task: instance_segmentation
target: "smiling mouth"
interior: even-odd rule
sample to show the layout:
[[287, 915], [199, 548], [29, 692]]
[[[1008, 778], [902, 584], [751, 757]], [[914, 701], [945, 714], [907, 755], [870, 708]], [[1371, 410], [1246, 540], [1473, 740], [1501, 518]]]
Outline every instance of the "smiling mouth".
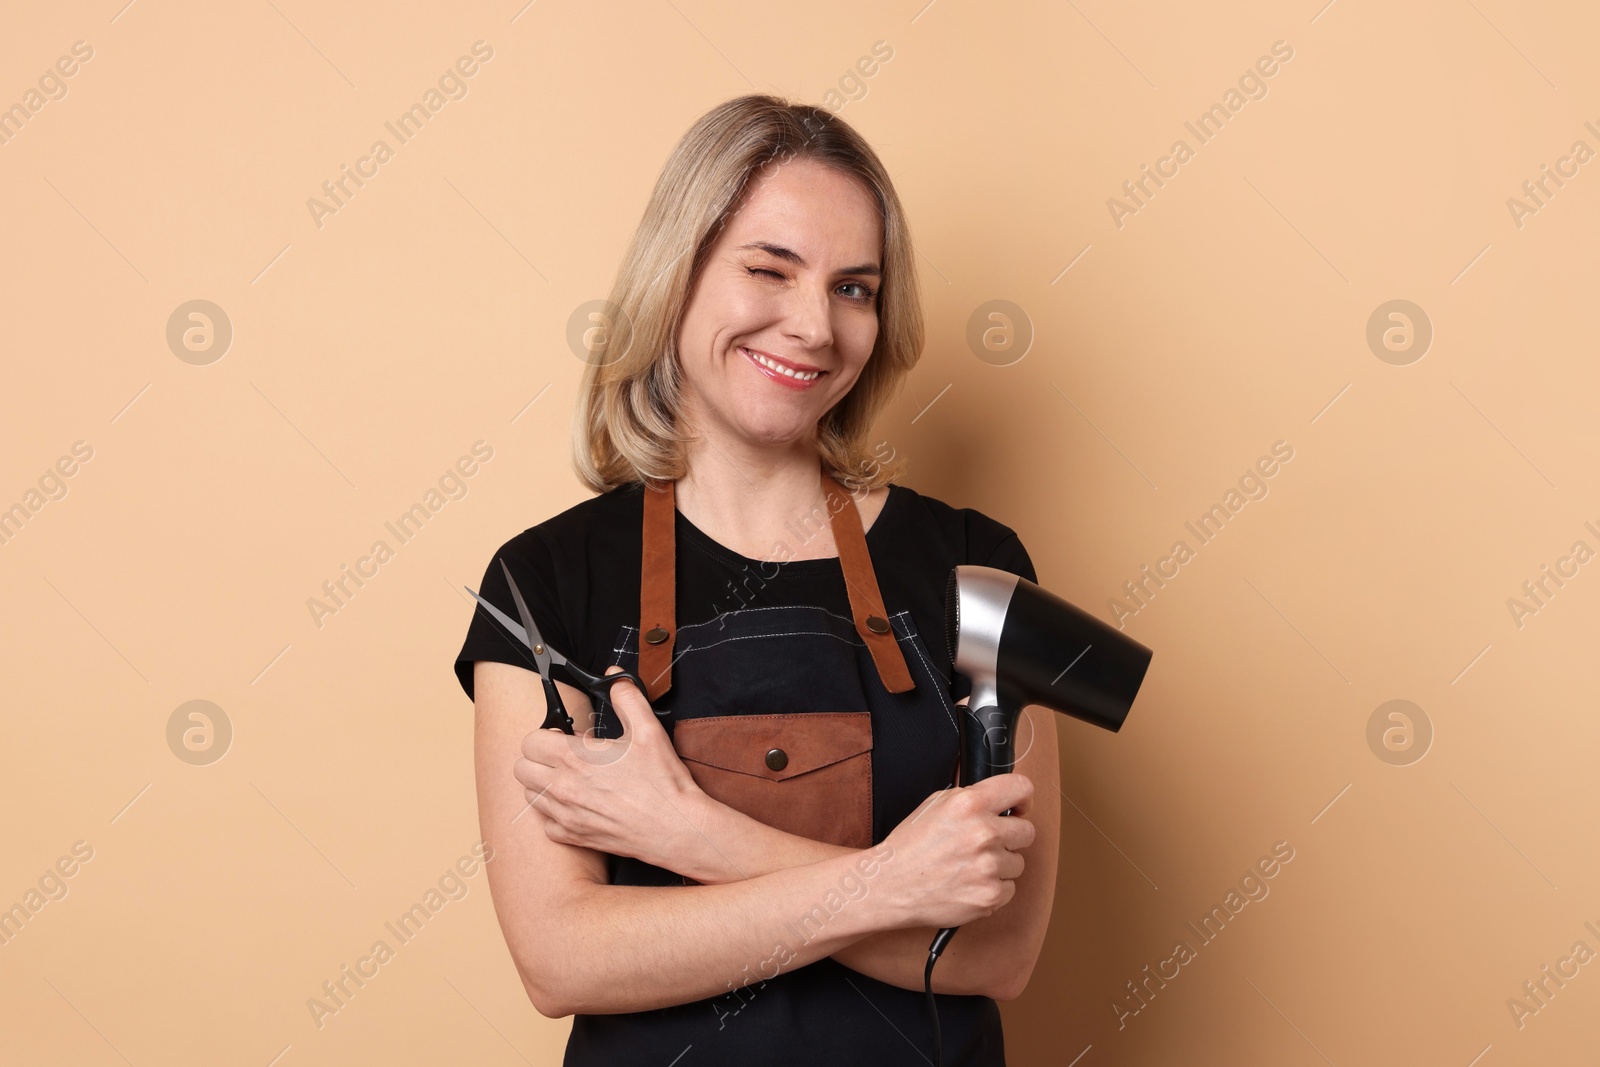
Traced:
[[770, 376], [780, 380], [780, 384], [806, 385], [814, 382], [828, 372], [821, 370], [803, 370], [779, 361], [766, 355], [741, 346], [738, 350]]

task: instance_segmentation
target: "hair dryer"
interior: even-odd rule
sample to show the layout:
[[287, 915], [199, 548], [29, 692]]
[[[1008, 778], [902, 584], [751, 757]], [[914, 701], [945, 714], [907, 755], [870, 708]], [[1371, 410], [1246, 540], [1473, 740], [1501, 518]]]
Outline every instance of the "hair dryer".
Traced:
[[[1116, 732], [1124, 722], [1147, 671], [1153, 652], [1104, 622], [1014, 573], [990, 567], [960, 564], [951, 570], [945, 597], [946, 637], [955, 669], [970, 679], [973, 688], [961, 724], [960, 784], [964, 786], [1013, 769], [1016, 722], [1024, 705], [1037, 704]], [[931, 968], [957, 928], [944, 928], [932, 941], [925, 977], [938, 1061], [939, 1035], [931, 988]]]
[[1148, 668], [1153, 652], [1118, 630], [1020, 576], [994, 568], [962, 564], [952, 569], [945, 597], [946, 638], [956, 670], [968, 677], [973, 686], [962, 731], [961, 784], [966, 786], [989, 776], [1012, 771], [1015, 722], [1023, 706], [1036, 703], [1116, 732], [1124, 722]]

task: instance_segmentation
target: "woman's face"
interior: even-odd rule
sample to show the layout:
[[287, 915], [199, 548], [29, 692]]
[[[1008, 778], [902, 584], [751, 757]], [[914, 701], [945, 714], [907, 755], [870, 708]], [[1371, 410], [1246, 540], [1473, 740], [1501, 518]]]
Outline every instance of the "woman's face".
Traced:
[[[683, 408], [690, 424], [700, 433], [722, 431], [761, 446], [810, 440], [821, 417], [848, 393], [872, 352], [878, 332], [877, 295], [881, 267], [882, 223], [874, 198], [856, 179], [812, 160], [799, 159], [753, 176], [742, 206], [732, 214], [712, 248], [686, 308], [678, 339], [684, 381]], [[763, 360], [784, 366], [798, 376], [762, 364]]]

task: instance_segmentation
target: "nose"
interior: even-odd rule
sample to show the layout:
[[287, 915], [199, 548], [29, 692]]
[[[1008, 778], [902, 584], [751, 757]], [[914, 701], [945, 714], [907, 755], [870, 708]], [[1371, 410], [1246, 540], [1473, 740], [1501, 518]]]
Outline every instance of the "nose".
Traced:
[[829, 347], [832, 342], [831, 311], [830, 295], [824, 283], [795, 286], [791, 291], [788, 312], [784, 326], [785, 334], [809, 349], [819, 349]]

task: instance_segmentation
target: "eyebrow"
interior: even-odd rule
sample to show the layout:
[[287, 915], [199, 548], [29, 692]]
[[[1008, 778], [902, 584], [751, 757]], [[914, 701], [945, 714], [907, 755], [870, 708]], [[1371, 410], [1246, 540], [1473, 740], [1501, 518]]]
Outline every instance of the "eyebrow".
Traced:
[[[795, 264], [801, 267], [807, 267], [806, 262], [802, 256], [793, 250], [771, 242], [759, 241], [739, 246], [737, 250], [756, 250], [763, 251], [775, 257]], [[860, 275], [881, 276], [881, 270], [877, 264], [868, 263], [840, 269], [836, 275]]]

